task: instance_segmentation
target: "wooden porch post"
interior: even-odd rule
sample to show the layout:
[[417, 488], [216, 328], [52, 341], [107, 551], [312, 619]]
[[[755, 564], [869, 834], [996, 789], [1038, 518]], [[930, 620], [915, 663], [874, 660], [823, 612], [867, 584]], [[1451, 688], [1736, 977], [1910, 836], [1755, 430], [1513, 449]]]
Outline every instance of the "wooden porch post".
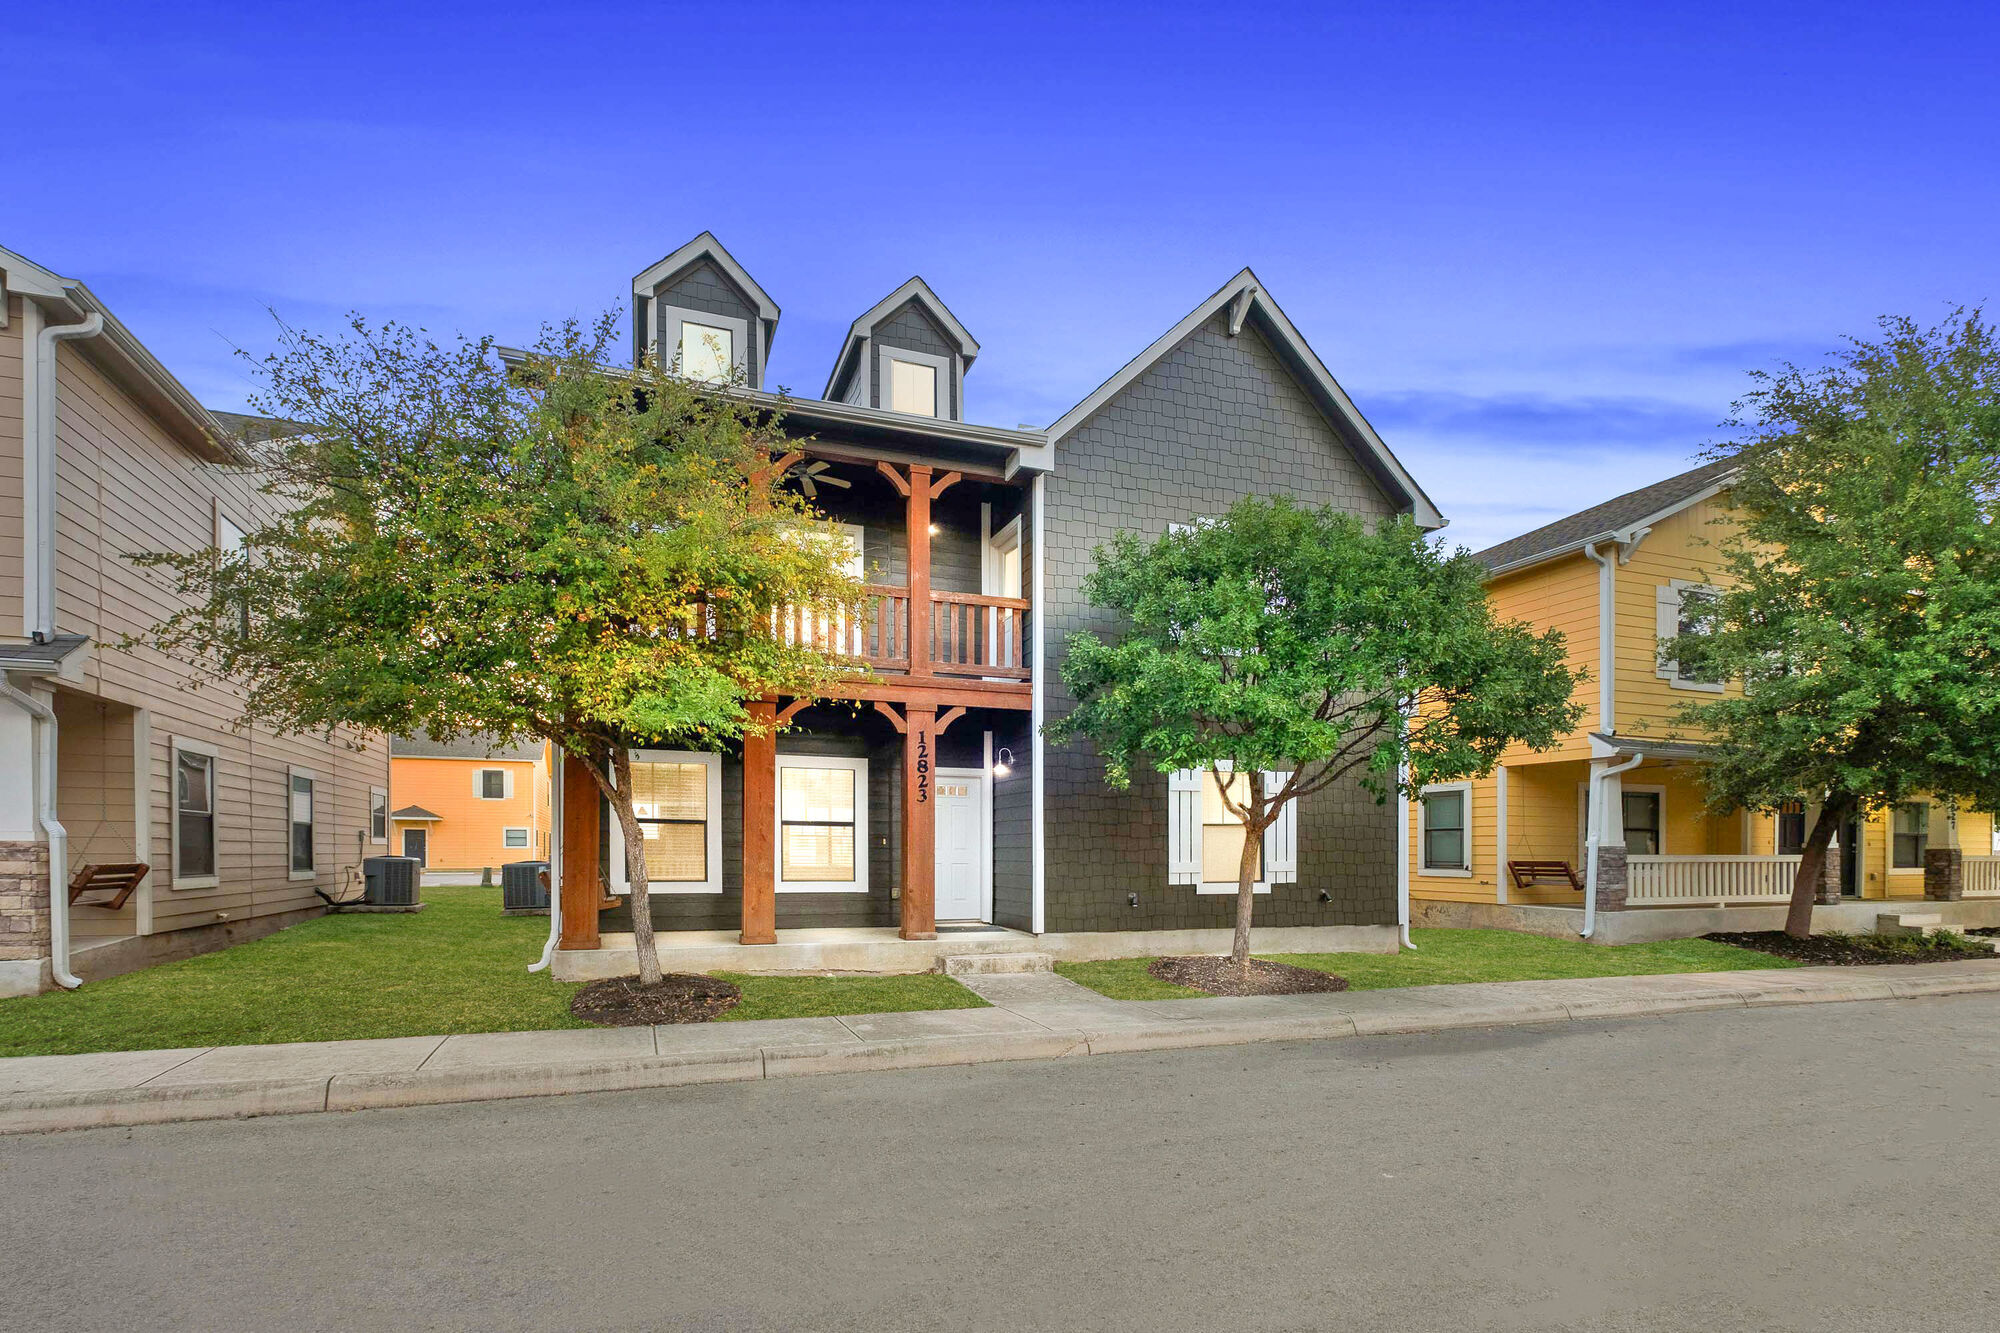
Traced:
[[913, 463], [910, 467], [906, 507], [907, 578], [910, 610], [909, 676], [924, 677], [931, 675], [931, 544], [929, 535], [933, 468]]
[[593, 950], [600, 947], [599, 914], [602, 892], [600, 880], [600, 792], [583, 761], [565, 753], [560, 777], [563, 784], [562, 865], [563, 880], [559, 897], [561, 921], [558, 948], [565, 950]]
[[935, 867], [935, 820], [934, 791], [936, 708], [911, 704], [907, 707], [904, 740], [901, 938], [916, 940], [935, 939], [934, 881]]
[[[743, 871], [741, 944], [775, 944], [776, 792], [775, 733], [767, 729], [763, 735], [745, 735], [743, 742]], [[765, 699], [747, 705], [754, 720], [768, 729], [776, 723], [776, 700]]]

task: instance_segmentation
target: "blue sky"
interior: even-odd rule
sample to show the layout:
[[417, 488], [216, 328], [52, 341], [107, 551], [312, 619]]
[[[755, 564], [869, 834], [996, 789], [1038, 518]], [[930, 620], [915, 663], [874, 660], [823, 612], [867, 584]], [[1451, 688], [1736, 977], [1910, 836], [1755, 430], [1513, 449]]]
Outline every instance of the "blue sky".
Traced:
[[206, 403], [239, 407], [251, 384], [230, 349], [270, 347], [273, 310], [295, 325], [330, 326], [347, 310], [521, 342], [543, 322], [618, 304], [633, 272], [709, 227], [783, 305], [772, 378], [817, 395], [847, 322], [915, 271], [925, 275], [985, 347], [967, 387], [971, 418], [1045, 426], [1247, 262], [1449, 517], [1452, 538], [1479, 547], [1689, 464], [1757, 365], [1818, 357], [1886, 312], [1929, 317], [2000, 294], [2000, 20], [1992, 6], [1793, 4], [1661, 5], [929, 5], [85, 4], [14, 0], [7, 22], [13, 105], [0, 243], [89, 283]]

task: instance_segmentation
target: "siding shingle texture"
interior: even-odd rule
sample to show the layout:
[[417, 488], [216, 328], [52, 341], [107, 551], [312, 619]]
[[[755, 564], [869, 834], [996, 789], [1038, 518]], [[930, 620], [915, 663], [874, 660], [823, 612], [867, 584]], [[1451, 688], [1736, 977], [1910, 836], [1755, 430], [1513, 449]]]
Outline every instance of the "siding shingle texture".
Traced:
[[[1365, 514], [1390, 514], [1394, 507], [1251, 326], [1231, 338], [1218, 314], [1060, 443], [1057, 469], [1046, 484], [1047, 709], [1055, 719], [1075, 704], [1059, 680], [1065, 637], [1080, 628], [1116, 635], [1115, 618], [1082, 602], [1081, 586], [1095, 547], [1120, 528], [1158, 536], [1170, 523], [1221, 512], [1242, 496], [1280, 493]], [[1105, 785], [1103, 761], [1087, 743], [1046, 749], [1046, 929], [1054, 931], [1212, 927], [1232, 924], [1235, 898], [1167, 884], [1166, 784], [1159, 772], [1140, 772], [1123, 793]], [[1349, 782], [1305, 800], [1299, 813], [1298, 884], [1278, 887], [1256, 904], [1259, 925], [1383, 924], [1395, 921], [1395, 809]]]

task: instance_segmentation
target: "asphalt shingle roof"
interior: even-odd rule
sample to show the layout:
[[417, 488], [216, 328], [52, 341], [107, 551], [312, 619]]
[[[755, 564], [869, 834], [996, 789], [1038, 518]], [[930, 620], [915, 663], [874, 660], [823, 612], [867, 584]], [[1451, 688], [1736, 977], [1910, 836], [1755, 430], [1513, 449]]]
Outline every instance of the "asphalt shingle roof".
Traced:
[[1475, 556], [1491, 570], [1520, 565], [1621, 529], [1701, 493], [1736, 467], [1735, 460], [1724, 458], [1624, 494], [1483, 550]]
[[441, 743], [432, 741], [426, 737], [391, 737], [390, 749], [392, 757], [484, 759], [515, 762], [532, 762], [542, 757], [543, 747], [540, 741], [531, 741], [512, 747], [497, 747], [494, 737], [475, 735]]

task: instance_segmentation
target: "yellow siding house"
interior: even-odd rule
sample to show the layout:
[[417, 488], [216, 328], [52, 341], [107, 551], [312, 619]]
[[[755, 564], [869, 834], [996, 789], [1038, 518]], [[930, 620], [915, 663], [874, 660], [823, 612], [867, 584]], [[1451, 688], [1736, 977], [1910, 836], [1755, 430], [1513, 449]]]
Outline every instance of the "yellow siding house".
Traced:
[[511, 862], [549, 859], [550, 836], [550, 783], [546, 747], [538, 743], [501, 749], [480, 738], [442, 744], [419, 738], [395, 738], [391, 743], [390, 801], [391, 853], [415, 857], [423, 864], [425, 884], [478, 884], [489, 870], [497, 884], [500, 867]]
[[[1660, 641], [1681, 631], [1683, 605], [1710, 586], [1731, 471], [1725, 459], [1620, 496], [1479, 553], [1490, 572], [1487, 591], [1497, 615], [1565, 632], [1572, 664], [1590, 673], [1577, 698], [1586, 708], [1583, 724], [1550, 753], [1511, 750], [1491, 778], [1429, 787], [1410, 806], [1409, 890], [1417, 923], [1507, 925], [1556, 933], [1586, 931], [1602, 942], [1699, 934], [1709, 930], [1769, 928], [1786, 901], [1813, 811], [1801, 803], [1778, 813], [1709, 813], [1701, 789], [1702, 744], [1673, 721], [1680, 704], [1736, 687], [1684, 675], [1659, 653]], [[1963, 902], [1933, 904], [1967, 923], [2000, 924], [2000, 869], [1991, 817], [1921, 801], [1851, 822], [1839, 838], [1815, 920], [1819, 929], [1871, 929], [1880, 900], [1925, 898], [1925, 854], [1934, 846], [1963, 849]]]

